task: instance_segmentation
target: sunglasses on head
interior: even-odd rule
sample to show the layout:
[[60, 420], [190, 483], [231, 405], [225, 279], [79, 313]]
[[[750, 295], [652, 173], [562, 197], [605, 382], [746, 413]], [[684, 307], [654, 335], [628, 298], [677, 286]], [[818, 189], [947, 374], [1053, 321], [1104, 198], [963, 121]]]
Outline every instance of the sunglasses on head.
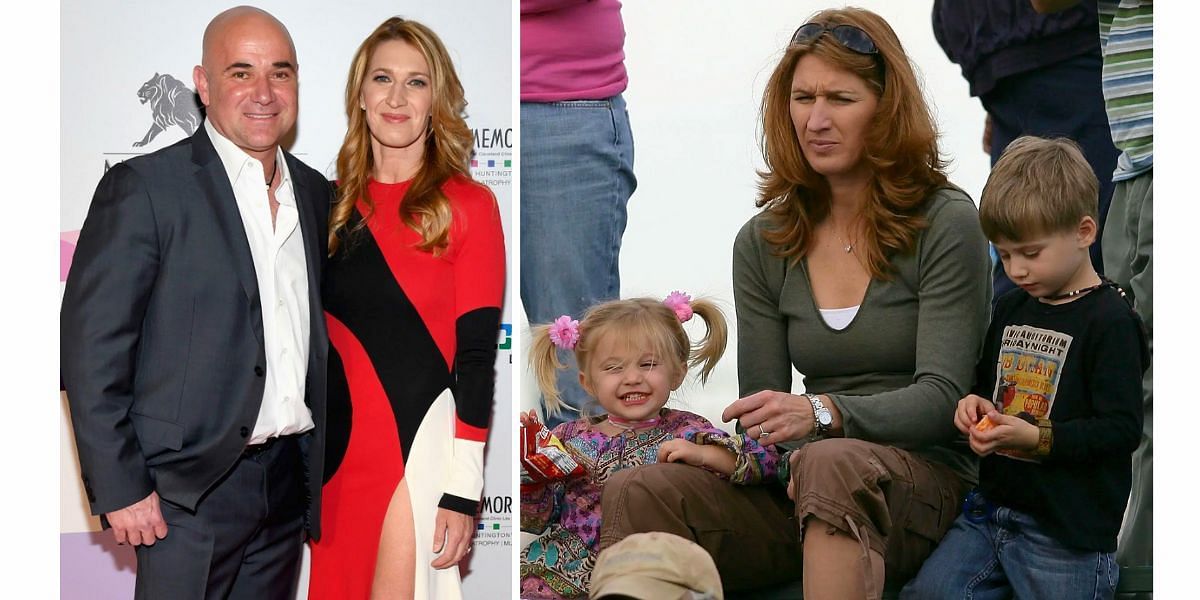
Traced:
[[857, 53], [867, 55], [875, 55], [879, 53], [878, 49], [873, 41], [865, 31], [852, 25], [845, 24], [831, 27], [818, 23], [808, 23], [799, 27], [792, 36], [790, 44], [795, 45], [813, 42], [827, 32], [843, 46]]

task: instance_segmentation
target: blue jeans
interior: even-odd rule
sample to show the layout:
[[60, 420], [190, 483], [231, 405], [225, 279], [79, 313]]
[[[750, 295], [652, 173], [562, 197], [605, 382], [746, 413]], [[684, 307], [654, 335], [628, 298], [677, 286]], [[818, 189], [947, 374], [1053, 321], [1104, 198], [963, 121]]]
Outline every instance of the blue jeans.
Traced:
[[[620, 95], [604, 100], [587, 100], [546, 103], [521, 103], [520, 199], [521, 297], [530, 325], [546, 324], [566, 313], [578, 319], [589, 306], [620, 296], [619, 252], [626, 223], [626, 205], [637, 184], [633, 172], [634, 147], [625, 102]], [[565, 403], [579, 410], [591, 404], [578, 383], [578, 376], [569, 370], [559, 375], [558, 386]], [[557, 417], [546, 415], [549, 427], [579, 417], [567, 410]]]
[[1066, 547], [1047, 535], [1028, 514], [1000, 506], [993, 506], [981, 516], [960, 515], [914, 579], [905, 586], [900, 596], [902, 600], [930, 600], [1053, 599], [1057, 600], [1084, 599], [1112, 599], [1120, 572], [1113, 553], [1078, 551]]

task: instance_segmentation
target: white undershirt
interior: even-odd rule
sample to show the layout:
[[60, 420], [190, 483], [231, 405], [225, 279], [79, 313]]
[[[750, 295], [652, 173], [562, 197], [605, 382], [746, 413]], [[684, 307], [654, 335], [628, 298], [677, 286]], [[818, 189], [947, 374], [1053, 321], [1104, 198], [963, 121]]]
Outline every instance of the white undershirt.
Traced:
[[832, 309], [818, 309], [822, 318], [829, 327], [835, 330], [841, 330], [847, 327], [854, 319], [861, 305], [851, 307]]
[[222, 135], [206, 120], [204, 125], [228, 175], [249, 244], [261, 301], [266, 359], [265, 389], [260, 410], [249, 444], [261, 443], [272, 437], [303, 432], [314, 427], [310, 411], [304, 401], [309, 344], [310, 314], [305, 250], [291, 178], [281, 150], [277, 150], [276, 160], [281, 182], [274, 192], [278, 207], [274, 227], [262, 163], [246, 153]]

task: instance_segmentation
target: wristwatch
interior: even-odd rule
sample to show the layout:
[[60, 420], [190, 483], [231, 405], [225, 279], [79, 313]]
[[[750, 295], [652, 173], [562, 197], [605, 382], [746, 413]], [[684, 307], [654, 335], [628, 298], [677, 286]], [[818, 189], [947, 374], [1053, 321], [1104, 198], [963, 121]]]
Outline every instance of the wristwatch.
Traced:
[[814, 426], [810, 436], [810, 441], [814, 441], [828, 437], [832, 424], [832, 414], [817, 394], [805, 393], [812, 406], [814, 419]]

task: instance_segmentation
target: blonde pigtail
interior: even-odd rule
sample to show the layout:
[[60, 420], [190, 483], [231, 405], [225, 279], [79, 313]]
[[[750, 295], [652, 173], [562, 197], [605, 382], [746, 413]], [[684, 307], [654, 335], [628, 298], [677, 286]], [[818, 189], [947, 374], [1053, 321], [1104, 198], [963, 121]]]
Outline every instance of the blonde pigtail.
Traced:
[[706, 333], [699, 341], [692, 345], [688, 362], [692, 369], [699, 367], [699, 378], [702, 383], [706, 383], [708, 377], [718, 361], [723, 355], [727, 345], [728, 333], [728, 327], [723, 313], [714, 301], [703, 298], [699, 298], [691, 302], [692, 311], [703, 320], [706, 326]]
[[529, 362], [537, 384], [544, 398], [547, 416], [560, 414], [563, 406], [557, 384], [557, 373], [567, 367], [559, 360], [558, 349], [550, 338], [550, 325], [541, 325], [531, 328], [531, 344], [529, 352]]

